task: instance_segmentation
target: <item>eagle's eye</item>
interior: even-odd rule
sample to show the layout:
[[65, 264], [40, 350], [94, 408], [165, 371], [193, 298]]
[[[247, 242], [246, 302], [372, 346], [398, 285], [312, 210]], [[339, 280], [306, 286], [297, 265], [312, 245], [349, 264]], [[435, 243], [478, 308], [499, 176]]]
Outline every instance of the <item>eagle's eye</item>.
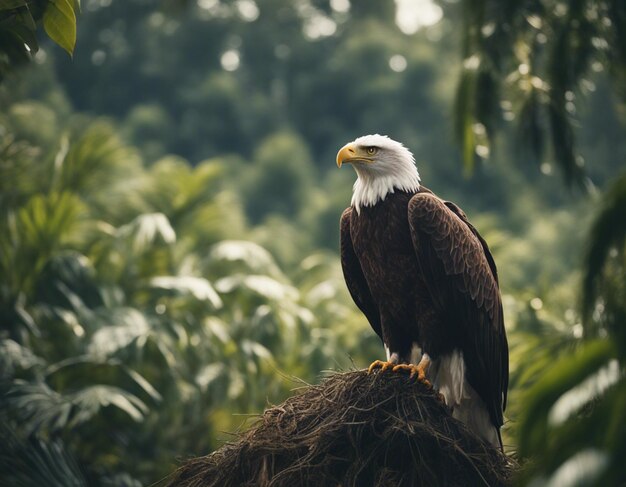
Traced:
[[367, 154], [370, 155], [374, 155], [377, 151], [378, 149], [375, 147], [367, 147], [366, 150]]

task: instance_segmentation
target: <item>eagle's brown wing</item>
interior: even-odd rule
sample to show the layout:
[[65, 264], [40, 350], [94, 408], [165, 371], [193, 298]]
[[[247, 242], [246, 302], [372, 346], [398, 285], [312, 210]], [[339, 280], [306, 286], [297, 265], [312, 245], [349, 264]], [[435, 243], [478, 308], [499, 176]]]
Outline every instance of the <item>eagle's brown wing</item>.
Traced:
[[460, 333], [450, 333], [450, 336], [460, 336], [464, 339], [454, 346], [462, 351], [467, 371], [467, 380], [484, 401], [493, 423], [498, 427], [502, 425], [508, 385], [508, 348], [495, 264], [486, 243], [469, 223], [463, 212], [456, 205], [444, 202], [433, 194], [417, 193], [409, 203], [409, 223], [419, 265], [434, 303], [443, 317], [446, 326], [461, 327]]
[[357, 256], [354, 249], [350, 232], [350, 226], [351, 214], [353, 210], [350, 207], [343, 211], [340, 222], [340, 249], [342, 269], [348, 289], [356, 305], [365, 315], [375, 332], [382, 338], [382, 333], [380, 319], [380, 312], [372, 297]]

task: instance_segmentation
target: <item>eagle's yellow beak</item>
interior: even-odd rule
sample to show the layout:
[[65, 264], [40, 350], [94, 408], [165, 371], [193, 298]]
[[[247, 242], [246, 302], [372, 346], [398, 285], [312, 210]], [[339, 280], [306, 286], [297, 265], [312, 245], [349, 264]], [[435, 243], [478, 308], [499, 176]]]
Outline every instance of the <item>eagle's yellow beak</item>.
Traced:
[[338, 153], [336, 159], [337, 165], [340, 169], [344, 162], [348, 162], [351, 158], [355, 157], [356, 153], [355, 147], [353, 143], [348, 143], [340, 149]]
[[356, 162], [369, 163], [373, 162], [373, 158], [368, 156], [361, 153], [359, 148], [355, 144], [351, 142], [342, 147], [339, 151], [336, 158], [337, 165], [340, 169], [343, 163], [349, 163]]

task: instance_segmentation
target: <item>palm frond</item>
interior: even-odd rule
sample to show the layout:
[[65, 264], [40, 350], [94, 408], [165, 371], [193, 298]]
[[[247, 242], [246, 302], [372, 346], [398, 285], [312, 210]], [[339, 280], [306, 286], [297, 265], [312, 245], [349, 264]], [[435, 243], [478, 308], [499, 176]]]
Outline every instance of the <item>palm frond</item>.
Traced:
[[[139, 386], [140, 390], [157, 402], [162, 400], [161, 395], [147, 379], [117, 358], [104, 357], [100, 354], [89, 354], [69, 357], [59, 362], [52, 364], [45, 368], [44, 375], [47, 382], [52, 384], [61, 383], [65, 388], [69, 383], [73, 389], [83, 386], [83, 383], [91, 384], [100, 380], [114, 383], [125, 386], [129, 384], [128, 377], [131, 384]], [[60, 379], [54, 376], [62, 376]]]
[[0, 241], [0, 273], [5, 276], [5, 282], [10, 286], [13, 293], [23, 292], [27, 293], [32, 292], [36, 277], [41, 271], [51, 255], [56, 251], [60, 249], [65, 240], [69, 238], [75, 225], [82, 206], [77, 197], [70, 193], [37, 194], [33, 195], [24, 206], [15, 212], [11, 211], [6, 215], [1, 215], [0, 227], [5, 234]]
[[615, 350], [610, 341], [605, 340], [588, 343], [574, 354], [563, 358], [553, 365], [534, 386], [529, 389], [525, 402], [526, 406], [521, 419], [519, 442], [519, 453], [523, 456], [530, 456], [546, 446], [549, 435], [549, 416], [554, 405], [561, 396], [578, 385], [584, 380], [604, 366], [615, 356]]
[[[38, 160], [41, 153], [41, 148], [32, 142], [23, 138], [9, 130], [0, 134], [0, 208], [4, 212], [9, 209], [13, 209], [22, 206], [25, 202], [28, 196], [33, 194], [37, 190], [43, 189], [44, 173], [47, 167]], [[0, 123], [9, 126], [14, 125], [13, 121], [1, 117]], [[23, 104], [11, 107], [11, 112], [17, 111], [19, 107], [25, 108]], [[30, 113], [35, 116], [40, 115], [36, 113]]]
[[[626, 229], [626, 173], [622, 173], [611, 185], [601, 200], [600, 209], [592, 225], [584, 261], [584, 271], [582, 291], [583, 296], [582, 305], [587, 332], [592, 335], [598, 332], [597, 327], [602, 320], [594, 319], [593, 313], [598, 303], [605, 312], [601, 314], [613, 313], [624, 315], [626, 311], [623, 301], [624, 297], [623, 281]], [[626, 351], [626, 340], [623, 340], [626, 334], [622, 330], [625, 317], [615, 320], [611, 330], [620, 340], [622, 346]], [[613, 261], [612, 272], [607, 265], [608, 261]], [[599, 302], [602, 294], [605, 302]], [[607, 299], [611, 299], [611, 303], [606, 303]]]
[[4, 419], [0, 423], [0, 477], [4, 485], [10, 485], [16, 487], [31, 487], [35, 486], [48, 487], [66, 486], [71, 487], [87, 487], [88, 484], [80, 467], [74, 457], [67, 449], [64, 443], [60, 440], [51, 440], [45, 441], [34, 436], [30, 436], [26, 439], [19, 435], [9, 422]]
[[207, 268], [212, 274], [216, 274], [220, 276], [231, 275], [239, 272], [259, 274], [263, 274], [280, 280], [284, 280], [285, 276], [280, 270], [271, 254], [263, 247], [253, 242], [248, 241], [230, 240], [224, 240], [214, 245], [211, 249], [208, 257]]
[[127, 239], [135, 252], [139, 253], [149, 248], [156, 242], [160, 241], [166, 244], [173, 244], [176, 240], [176, 233], [170, 223], [168, 218], [162, 213], [141, 214], [131, 222], [119, 228], [116, 232], [116, 236], [121, 239]]
[[[626, 428], [624, 427], [626, 398], [626, 382], [620, 376], [619, 367], [613, 361], [590, 376], [591, 381], [582, 383], [566, 393], [554, 404], [551, 413], [560, 405], [574, 399], [574, 404], [582, 397], [587, 401], [582, 407], [565, 420], [549, 418], [546, 429], [548, 434], [543, 445], [535, 445], [533, 461], [528, 463], [520, 473], [520, 484], [525, 485], [533, 484], [542, 478], [549, 485], [619, 485], [624, 482], [623, 461], [623, 453], [626, 446]], [[607, 370], [612, 368], [614, 371], [607, 381]]]
[[215, 283], [215, 286], [218, 291], [225, 294], [240, 290], [244, 290], [259, 296], [267, 300], [280, 302], [284, 300], [294, 301], [298, 299], [299, 293], [297, 289], [290, 285], [282, 283], [266, 275], [246, 275], [236, 274], [238, 275], [229, 276], [222, 278]]
[[73, 393], [68, 398], [77, 410], [68, 426], [72, 427], [89, 420], [99, 413], [100, 409], [110, 406], [114, 406], [125, 413], [136, 422], [141, 422], [149, 411], [148, 406], [136, 396], [125, 391], [117, 387], [102, 385], [94, 385]]
[[122, 411], [135, 421], [142, 421], [149, 410], [146, 404], [136, 396], [117, 387], [105, 385], [93, 385], [77, 391], [65, 394], [61, 394], [53, 390], [43, 382], [27, 382], [18, 380], [14, 382], [6, 397], [7, 408], [21, 419], [21, 426], [28, 435], [43, 432], [53, 432], [68, 428], [74, 427], [90, 420], [99, 414], [102, 408], [113, 406]]
[[45, 365], [45, 360], [37, 356], [28, 348], [8, 338], [0, 340], [0, 380], [13, 377], [17, 370], [27, 370], [36, 367], [41, 367]]
[[98, 189], [108, 185], [119, 176], [118, 172], [123, 170], [127, 179], [140, 165], [140, 161], [135, 151], [123, 144], [111, 125], [105, 122], [93, 122], [70, 144], [61, 142], [55, 161], [55, 170], [52, 181], [52, 188], [56, 191], [70, 191], [76, 193], [89, 200]]
[[158, 326], [158, 318], [150, 317], [135, 308], [122, 307], [111, 309], [99, 308], [94, 315], [94, 323], [89, 327], [95, 330], [87, 345], [87, 353], [91, 360], [101, 361], [111, 357], [116, 357], [121, 355], [125, 357], [134, 356], [133, 349], [141, 352], [150, 346], [157, 351], [164, 363], [175, 369], [177, 362], [177, 355], [173, 332], [164, 327]]
[[81, 309], [85, 307], [94, 308], [103, 304], [99, 289], [96, 283], [95, 270], [87, 257], [76, 251], [65, 251], [53, 256], [47, 261], [37, 279], [36, 287], [37, 301], [66, 308], [75, 308], [77, 303]]
[[224, 172], [222, 167], [214, 162], [205, 162], [193, 168], [185, 160], [169, 156], [158, 161], [150, 168], [148, 183], [142, 193], [144, 199], [152, 210], [161, 212], [167, 215], [177, 229], [187, 217], [205, 205], [212, 205]]
[[182, 296], [191, 296], [195, 299], [201, 301], [206, 301], [215, 309], [221, 308], [223, 304], [221, 299], [209, 281], [203, 278], [191, 276], [158, 276], [150, 279], [149, 284], [152, 288], [163, 290], [175, 295]]
[[100, 325], [92, 336], [87, 349], [88, 353], [93, 356], [109, 356], [126, 347], [136, 340], [141, 339], [146, 340], [152, 331], [149, 321], [143, 313], [137, 309], [124, 307], [110, 310], [106, 309], [99, 310], [97, 314], [97, 319]]
[[[550, 144], [555, 164], [560, 167], [566, 184], [587, 190], [589, 185], [584, 168], [584, 162], [577, 150], [576, 112], [591, 65], [606, 67], [614, 79], [616, 88], [624, 100], [623, 81], [626, 77], [626, 52], [623, 32], [626, 28], [626, 15], [623, 5], [617, 0], [597, 3], [580, 0], [574, 0], [556, 5], [549, 2], [506, 2], [465, 0], [462, 4], [465, 23], [462, 43], [463, 69], [458, 79], [455, 106], [455, 129], [466, 172], [471, 172], [478, 156], [488, 155], [490, 142], [501, 118], [498, 107], [502, 91], [522, 98], [520, 115], [523, 121], [519, 126], [523, 145], [531, 148], [535, 160], [543, 155], [544, 131]], [[536, 91], [540, 88], [546, 94], [546, 100], [538, 100]], [[484, 141], [479, 140], [482, 130], [487, 134]], [[479, 132], [471, 130], [472, 126], [481, 128]], [[509, 76], [504, 79], [503, 73], [510, 72]]]

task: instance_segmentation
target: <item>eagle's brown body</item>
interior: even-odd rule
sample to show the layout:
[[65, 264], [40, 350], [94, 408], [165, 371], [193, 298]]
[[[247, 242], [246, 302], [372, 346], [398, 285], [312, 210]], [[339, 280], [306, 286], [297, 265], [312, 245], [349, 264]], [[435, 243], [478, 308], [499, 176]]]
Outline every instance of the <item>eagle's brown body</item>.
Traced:
[[414, 192], [395, 191], [374, 205], [361, 207], [359, 213], [352, 207], [345, 210], [341, 219], [341, 259], [347, 286], [354, 300], [390, 352], [397, 354], [401, 363], [408, 363], [415, 345], [430, 356], [434, 364], [457, 353], [464, 362], [464, 378], [482, 402], [496, 431], [502, 425], [508, 379], [508, 353], [496, 269], [487, 245], [457, 206], [442, 200], [423, 187]]
[[[375, 206], [362, 208], [359, 216], [352, 208], [347, 208], [342, 217], [342, 235], [350, 234], [350, 239], [342, 239], [342, 261], [346, 270], [355, 266], [355, 262], [347, 262], [352, 258], [356, 257], [362, 271], [371, 297], [361, 296], [361, 290], [353, 278], [347, 279], [348, 286], [352, 294], [358, 295], [357, 303], [370, 303], [371, 309], [363, 310], [375, 330], [388, 348], [399, 353], [400, 360], [409, 363], [413, 342], [421, 344], [420, 335], [425, 338], [423, 326], [438, 318], [416, 258], [408, 223], [408, 204], [412, 194], [397, 192]], [[407, 295], [414, 298], [406, 300]], [[349, 247], [352, 243], [353, 253]]]

